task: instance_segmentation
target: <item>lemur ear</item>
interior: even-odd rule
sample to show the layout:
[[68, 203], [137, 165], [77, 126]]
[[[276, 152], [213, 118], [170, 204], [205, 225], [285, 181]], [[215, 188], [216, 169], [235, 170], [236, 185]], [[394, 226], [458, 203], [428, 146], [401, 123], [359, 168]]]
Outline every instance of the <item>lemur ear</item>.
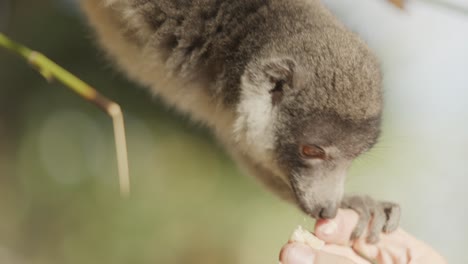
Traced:
[[273, 81], [280, 81], [280, 80], [284, 81], [288, 83], [292, 80], [296, 65], [295, 61], [293, 59], [287, 58], [276, 58], [278, 59], [273, 59], [268, 61], [263, 64], [263, 70], [266, 75]]
[[270, 92], [273, 105], [277, 105], [282, 100], [284, 92], [284, 88], [287, 84], [290, 88], [292, 85], [292, 81], [296, 64], [292, 59], [286, 58], [280, 59], [274, 59], [268, 62], [263, 65], [263, 71], [268, 79], [271, 83], [271, 87]]

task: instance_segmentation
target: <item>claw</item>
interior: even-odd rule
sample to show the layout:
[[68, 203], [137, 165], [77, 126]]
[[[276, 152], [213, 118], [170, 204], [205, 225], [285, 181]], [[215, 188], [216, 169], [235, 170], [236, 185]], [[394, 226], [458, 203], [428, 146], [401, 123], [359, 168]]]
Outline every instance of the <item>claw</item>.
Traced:
[[390, 203], [386, 203], [385, 213], [386, 213], [387, 220], [385, 226], [384, 225], [383, 230], [385, 233], [389, 233], [394, 231], [398, 228], [400, 219], [401, 212], [401, 208], [398, 204]]

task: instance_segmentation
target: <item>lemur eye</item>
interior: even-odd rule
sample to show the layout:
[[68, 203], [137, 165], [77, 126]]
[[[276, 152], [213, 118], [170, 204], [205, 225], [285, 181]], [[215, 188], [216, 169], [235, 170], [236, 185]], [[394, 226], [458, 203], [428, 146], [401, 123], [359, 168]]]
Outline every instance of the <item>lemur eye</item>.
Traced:
[[304, 145], [302, 146], [301, 147], [301, 155], [306, 158], [311, 159], [320, 159], [325, 160], [326, 158], [326, 152], [320, 147], [316, 145]]
[[270, 92], [272, 99], [273, 106], [280, 102], [283, 96], [283, 89], [286, 82], [287, 81], [281, 80], [277, 81], [276, 80], [275, 86]]

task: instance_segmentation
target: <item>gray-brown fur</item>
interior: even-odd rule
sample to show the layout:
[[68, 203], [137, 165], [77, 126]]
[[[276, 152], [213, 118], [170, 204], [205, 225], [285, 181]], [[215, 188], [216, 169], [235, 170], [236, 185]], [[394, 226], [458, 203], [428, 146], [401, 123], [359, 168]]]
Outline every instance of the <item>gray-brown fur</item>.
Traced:
[[[123, 71], [180, 110], [207, 124], [237, 162], [280, 196], [296, 204], [313, 217], [333, 217], [340, 206], [352, 208], [359, 212], [368, 212], [358, 206], [357, 200], [343, 199], [343, 185], [347, 169], [353, 159], [370, 148], [378, 139], [382, 107], [381, 76], [377, 60], [365, 43], [347, 29], [317, 0], [83, 0], [84, 8], [97, 32], [100, 43]], [[374, 202], [362, 206], [373, 207], [373, 214], [385, 223], [389, 218], [394, 221], [385, 228], [380, 224], [373, 229], [393, 230], [398, 213], [395, 209], [390, 217], [384, 213], [389, 204]], [[299, 152], [304, 144], [312, 144], [324, 148], [327, 158], [322, 160], [305, 159]], [[363, 223], [369, 219], [362, 217]]]

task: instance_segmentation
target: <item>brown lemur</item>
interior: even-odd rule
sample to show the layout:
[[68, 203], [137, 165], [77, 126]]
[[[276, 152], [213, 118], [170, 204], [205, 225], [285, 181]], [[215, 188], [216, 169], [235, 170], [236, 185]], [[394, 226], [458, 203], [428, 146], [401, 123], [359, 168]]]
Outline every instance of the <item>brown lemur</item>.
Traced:
[[358, 212], [360, 220], [352, 238], [361, 236], [370, 223], [367, 241], [377, 242], [381, 231], [390, 232], [397, 228], [400, 214], [399, 206], [393, 203], [376, 201], [366, 196], [344, 196], [344, 181], [352, 160], [372, 147], [378, 139], [383, 105], [380, 68], [376, 58], [363, 41], [337, 20], [319, 0], [82, 0], [83, 7], [96, 31], [99, 42], [110, 57], [124, 72], [162, 98], [169, 104], [209, 127], [240, 166], [256, 177], [279, 196], [297, 205], [307, 214], [315, 218], [334, 218], [339, 208], [351, 208]]

